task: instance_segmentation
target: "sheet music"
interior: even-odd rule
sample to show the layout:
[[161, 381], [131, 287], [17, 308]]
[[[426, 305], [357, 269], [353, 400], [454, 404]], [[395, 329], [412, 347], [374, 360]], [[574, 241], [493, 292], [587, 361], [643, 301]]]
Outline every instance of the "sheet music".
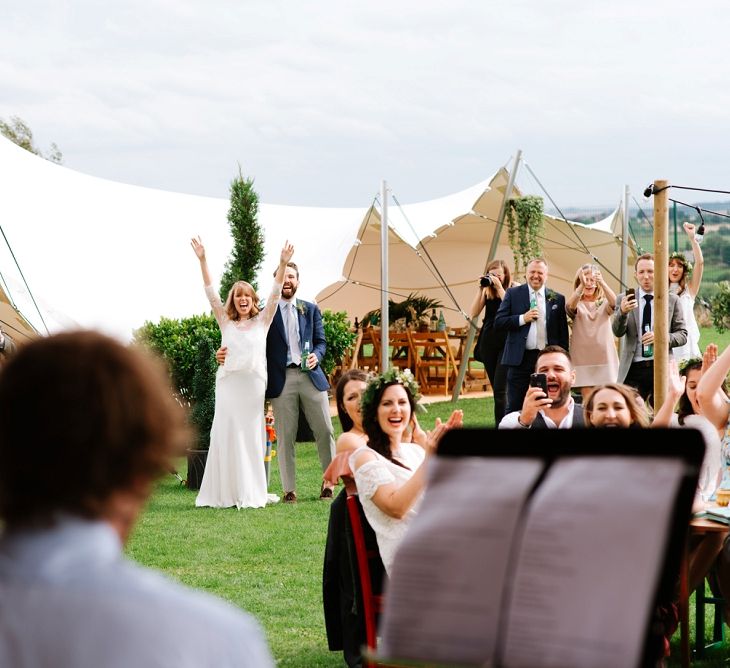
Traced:
[[544, 467], [542, 459], [479, 458], [439, 458], [432, 462], [428, 489], [417, 517], [414, 521], [394, 561], [382, 624], [382, 638], [379, 651], [383, 656], [448, 663], [483, 664], [494, 655], [501, 614], [503, 586], [513, 537], [526, 497]]
[[602, 667], [638, 665], [661, 566], [656, 556], [664, 552], [673, 506], [683, 472], [683, 463], [676, 459], [615, 457], [564, 458], [555, 464], [531, 500], [512, 583], [509, 587], [503, 665], [510, 667]]

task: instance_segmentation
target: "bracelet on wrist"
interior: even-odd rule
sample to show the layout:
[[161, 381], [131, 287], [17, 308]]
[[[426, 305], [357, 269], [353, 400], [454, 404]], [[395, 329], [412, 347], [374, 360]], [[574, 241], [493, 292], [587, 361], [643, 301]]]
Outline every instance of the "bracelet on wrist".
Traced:
[[531, 428], [531, 424], [524, 424], [521, 419], [521, 415], [518, 415], [518, 416], [517, 420], [520, 427], [528, 429]]

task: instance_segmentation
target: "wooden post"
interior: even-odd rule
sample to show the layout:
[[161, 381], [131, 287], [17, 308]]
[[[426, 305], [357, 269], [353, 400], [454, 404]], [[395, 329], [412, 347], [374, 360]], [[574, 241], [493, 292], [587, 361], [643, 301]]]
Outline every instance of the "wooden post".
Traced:
[[666, 398], [667, 391], [669, 354], [668, 277], [668, 227], [669, 223], [668, 206], [668, 180], [654, 180], [654, 187], [654, 336], [654, 404], [655, 410], [662, 406]]

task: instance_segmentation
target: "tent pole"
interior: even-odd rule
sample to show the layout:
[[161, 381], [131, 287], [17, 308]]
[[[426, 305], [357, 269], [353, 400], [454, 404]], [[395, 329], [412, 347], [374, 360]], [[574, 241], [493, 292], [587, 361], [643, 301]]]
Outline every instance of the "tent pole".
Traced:
[[[490, 247], [488, 256], [485, 266], [484, 272], [486, 272], [486, 268], [493, 259], [496, 253], [503, 225], [507, 204], [511, 196], [520, 162], [521, 162], [522, 151], [519, 148], [516, 153], [512, 169], [509, 175], [508, 182], [504, 195]], [[463, 351], [458, 377], [452, 395], [452, 403], [458, 400], [466, 372], [469, 358], [477, 331], [478, 315], [477, 318], [468, 320], [469, 326], [469, 331]]]
[[[620, 291], [624, 291], [628, 287], [627, 280], [627, 263], [629, 236], [629, 205], [630, 189], [629, 185], [625, 184], [623, 206], [622, 237], [620, 275]], [[624, 337], [619, 338], [619, 355], [621, 355], [625, 344]]]
[[669, 223], [668, 200], [668, 193], [669, 183], [665, 180], [654, 180], [654, 324], [654, 342], [653, 346], [654, 364], [654, 407], [658, 410], [663, 404], [667, 395], [669, 354], [668, 275], [668, 229]]
[[389, 367], [389, 332], [388, 287], [389, 283], [388, 270], [388, 190], [386, 181], [382, 179], [381, 184], [381, 320], [381, 363], [380, 368], [382, 373], [386, 372]]

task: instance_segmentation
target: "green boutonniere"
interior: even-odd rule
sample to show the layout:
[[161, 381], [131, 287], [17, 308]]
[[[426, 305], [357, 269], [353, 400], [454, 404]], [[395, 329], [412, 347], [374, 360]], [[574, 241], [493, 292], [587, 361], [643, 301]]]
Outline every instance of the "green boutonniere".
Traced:
[[557, 293], [551, 289], [546, 290], [546, 296], [547, 300], [552, 302], [553, 301], [557, 298]]
[[303, 316], [306, 312], [306, 308], [304, 304], [301, 302], [297, 302], [296, 307], [299, 314]]

